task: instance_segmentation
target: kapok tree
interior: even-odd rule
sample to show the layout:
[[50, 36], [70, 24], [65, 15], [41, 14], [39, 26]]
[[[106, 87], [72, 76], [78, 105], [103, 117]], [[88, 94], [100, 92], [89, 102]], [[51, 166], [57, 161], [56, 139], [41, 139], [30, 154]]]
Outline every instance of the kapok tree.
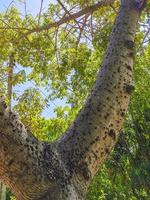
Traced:
[[[53, 199], [54, 200], [60, 199], [67, 200], [83, 199], [89, 184], [93, 177], [109, 155], [115, 144], [120, 133], [133, 89], [132, 75], [134, 51], [134, 41], [137, 23], [146, 2], [143, 0], [122, 0], [120, 10], [113, 27], [109, 43], [101, 66], [90, 94], [85, 104], [68, 130], [56, 141], [52, 143], [43, 142], [34, 137], [19, 120], [16, 114], [7, 106], [3, 97], [1, 97], [0, 104], [0, 178], [13, 192], [17, 199], [24, 200], [32, 199], [39, 200]], [[26, 35], [30, 34], [36, 31], [41, 31], [50, 27], [64, 23], [76, 16], [77, 17], [86, 12], [89, 8], [67, 17], [54, 24], [48, 25], [29, 31]], [[106, 0], [93, 7], [91, 5], [90, 9], [94, 9], [100, 5], [108, 5], [113, 2]]]

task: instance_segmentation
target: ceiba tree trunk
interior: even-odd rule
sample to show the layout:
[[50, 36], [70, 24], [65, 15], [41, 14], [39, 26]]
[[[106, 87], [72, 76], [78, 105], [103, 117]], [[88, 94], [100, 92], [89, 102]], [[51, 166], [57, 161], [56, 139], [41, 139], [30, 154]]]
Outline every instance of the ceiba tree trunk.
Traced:
[[0, 101], [0, 178], [13, 192], [18, 200], [80, 200], [84, 199], [86, 191], [91, 180], [99, 168], [109, 155], [115, 144], [119, 135], [129, 103], [131, 93], [133, 89], [132, 76], [134, 49], [134, 41], [137, 23], [138, 22], [144, 1], [138, 0], [122, 0], [120, 10], [114, 25], [106, 53], [101, 67], [92, 90], [84, 106], [77, 116], [73, 124], [59, 140], [53, 143], [42, 142], [33, 136], [18, 119], [17, 115], [8, 108], [5, 103], [2, 97]]

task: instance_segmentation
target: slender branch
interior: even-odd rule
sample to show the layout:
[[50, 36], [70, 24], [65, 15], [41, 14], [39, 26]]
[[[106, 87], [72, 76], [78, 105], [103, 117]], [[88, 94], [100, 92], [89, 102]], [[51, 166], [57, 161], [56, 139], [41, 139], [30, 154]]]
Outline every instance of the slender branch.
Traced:
[[14, 0], [12, 0], [9, 4], [6, 10], [5, 15], [7, 15], [9, 9], [14, 2]]
[[40, 24], [40, 20], [42, 11], [43, 4], [43, 0], [41, 0], [40, 11], [39, 10], [38, 21], [38, 26]]
[[13, 82], [13, 75], [14, 61], [14, 53], [11, 53], [9, 57], [8, 73], [8, 83], [7, 90], [8, 104], [10, 110], [11, 110], [12, 96], [13, 84], [12, 86]]
[[59, 66], [59, 62], [58, 51], [58, 46], [57, 48], [58, 44], [58, 34], [59, 30], [57, 29], [56, 28], [55, 37], [55, 45], [54, 43], [55, 46], [54, 47], [56, 60], [58, 66]]
[[26, 0], [24, 2], [24, 6], [25, 18], [27, 15], [27, 5]]

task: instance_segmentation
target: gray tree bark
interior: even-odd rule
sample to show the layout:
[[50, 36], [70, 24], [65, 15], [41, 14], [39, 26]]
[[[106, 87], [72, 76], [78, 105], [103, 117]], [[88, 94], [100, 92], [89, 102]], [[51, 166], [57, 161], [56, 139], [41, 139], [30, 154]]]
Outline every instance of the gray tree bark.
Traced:
[[16, 196], [18, 200], [80, 200], [84, 199], [86, 191], [91, 180], [99, 168], [109, 155], [115, 144], [119, 135], [129, 103], [131, 93], [133, 89], [132, 75], [134, 51], [134, 41], [137, 23], [138, 22], [144, 1], [138, 0], [122, 0], [120, 11], [114, 24], [109, 44], [101, 67], [92, 90], [83, 108], [79, 113], [74, 122], [65, 134], [57, 141], [51, 144], [40, 141], [27, 131], [25, 127], [18, 119], [15, 113], [8, 109], [3, 99], [0, 100], [0, 134], [1, 138], [0, 143], [0, 178], [13, 192]]

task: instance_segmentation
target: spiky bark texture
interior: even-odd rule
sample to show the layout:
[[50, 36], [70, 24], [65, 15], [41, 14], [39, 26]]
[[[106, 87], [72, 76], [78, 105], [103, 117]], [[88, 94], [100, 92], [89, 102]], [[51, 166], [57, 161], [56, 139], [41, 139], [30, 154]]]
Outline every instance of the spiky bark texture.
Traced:
[[50, 144], [38, 141], [31, 133], [28, 133], [26, 129], [15, 114], [9, 110], [1, 98], [0, 105], [0, 177], [7, 186], [9, 186], [19, 200], [83, 200], [88, 186], [92, 178], [96, 173], [99, 168], [109, 155], [115, 144], [119, 135], [129, 103], [131, 93], [134, 87], [132, 81], [132, 75], [134, 51], [134, 42], [136, 27], [141, 11], [137, 5], [137, 0], [122, 0], [122, 4], [113, 28], [109, 44], [101, 67], [90, 95], [87, 100], [85, 105], [78, 115], [74, 122], [67, 132], [56, 142]]

